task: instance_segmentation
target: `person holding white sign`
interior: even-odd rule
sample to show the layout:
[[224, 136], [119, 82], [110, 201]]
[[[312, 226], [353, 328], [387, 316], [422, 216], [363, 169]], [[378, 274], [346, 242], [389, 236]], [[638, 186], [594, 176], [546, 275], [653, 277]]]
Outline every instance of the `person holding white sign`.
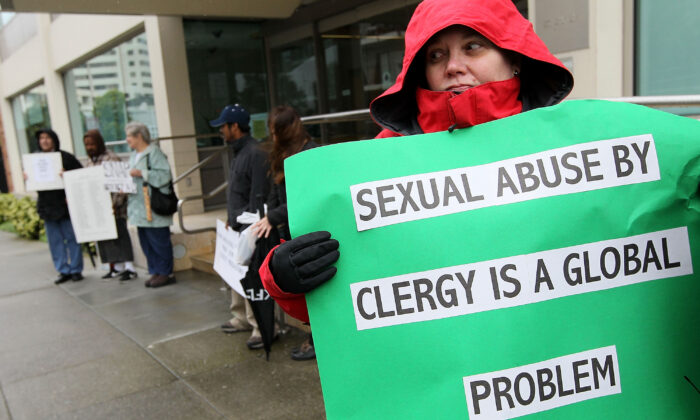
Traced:
[[[406, 30], [403, 67], [394, 85], [373, 101], [370, 106], [371, 116], [382, 129], [377, 138], [429, 133], [473, 126], [541, 107], [557, 104], [569, 94], [573, 87], [573, 76], [556, 57], [551, 54], [541, 39], [534, 33], [531, 23], [521, 15], [510, 0], [426, 0], [418, 5]], [[260, 271], [263, 284], [280, 306], [293, 317], [309, 322], [304, 294], [332, 278], [337, 270], [333, 265], [339, 257], [339, 243], [327, 232], [312, 232], [286, 242], [270, 252]]]
[[[97, 245], [102, 263], [111, 265], [108, 273], [101, 278], [105, 279], [116, 277], [123, 281], [129, 280], [138, 276], [133, 265], [133, 251], [126, 221], [127, 213], [127, 194], [111, 192], [111, 197], [118, 237], [115, 239], [98, 241]], [[83, 138], [86, 152], [89, 158], [86, 167], [99, 166], [104, 162], [111, 161], [121, 162], [121, 160], [117, 154], [106, 148], [103, 138], [99, 130], [93, 129], [86, 132]]]
[[145, 283], [146, 287], [160, 287], [175, 283], [175, 277], [173, 273], [173, 250], [170, 237], [171, 233], [169, 228], [172, 223], [172, 215], [162, 215], [151, 210], [149, 198], [155, 186], [160, 186], [163, 193], [169, 190], [168, 184], [172, 177], [169, 164], [166, 156], [157, 145], [151, 143], [150, 132], [144, 124], [139, 122], [130, 122], [125, 128], [127, 142], [133, 151], [129, 161], [131, 169], [130, 173], [136, 185], [136, 194], [129, 194], [127, 209], [128, 220], [131, 225], [137, 226], [139, 241], [147, 260], [148, 271], [151, 276]]
[[[250, 114], [244, 107], [238, 104], [224, 106], [218, 118], [209, 122], [210, 126], [218, 128], [224, 141], [231, 145], [236, 158], [230, 163], [227, 193], [227, 214], [226, 229], [230, 228], [238, 232], [244, 231], [248, 225], [238, 222], [238, 217], [245, 213], [258, 213], [258, 201], [262, 201], [268, 193], [269, 182], [267, 176], [268, 166], [266, 153], [259, 147], [257, 140], [250, 135]], [[232, 318], [221, 325], [223, 333], [234, 333], [248, 331], [252, 331], [246, 345], [252, 350], [263, 348], [263, 343], [258, 325], [249, 301], [232, 290], [230, 307]], [[250, 268], [246, 275], [253, 275], [257, 272]]]
[[[55, 190], [38, 191], [37, 212], [44, 222], [48, 242], [55, 268], [60, 273], [54, 284], [60, 284], [69, 280], [78, 281], [82, 280], [83, 259], [81, 247], [77, 242], [70, 218], [66, 200], [65, 189]], [[61, 152], [63, 172], [83, 167], [75, 156], [60, 149], [60, 142], [57, 134], [52, 129], [40, 129], [35, 135], [39, 148], [39, 153]]]

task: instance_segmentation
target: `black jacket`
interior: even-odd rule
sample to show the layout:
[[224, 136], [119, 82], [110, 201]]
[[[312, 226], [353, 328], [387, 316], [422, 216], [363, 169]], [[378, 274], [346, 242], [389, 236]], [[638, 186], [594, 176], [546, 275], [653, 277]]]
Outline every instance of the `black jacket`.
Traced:
[[235, 230], [240, 232], [248, 225], [243, 225], [237, 222], [236, 218], [245, 211], [255, 213], [263, 202], [269, 191], [269, 181], [268, 177], [269, 165], [266, 154], [259, 146], [257, 140], [247, 135], [235, 141], [232, 146], [234, 151], [235, 157], [231, 164], [228, 181], [227, 196], [228, 224]]
[[[271, 181], [270, 193], [267, 200], [268, 209], [267, 216], [271, 225], [277, 227], [279, 233], [282, 239], [289, 240], [291, 236], [288, 224], [288, 216], [286, 190], [286, 184], [284, 180], [279, 185]], [[309, 139], [300, 152], [318, 147], [318, 144]]]
[[[45, 220], [55, 221], [70, 217], [69, 214], [66, 199], [65, 190], [62, 189], [58, 190], [38, 191], [37, 210], [39, 217]], [[61, 152], [63, 170], [66, 171], [82, 168], [81, 163], [77, 160], [75, 156], [60, 149], [60, 143], [56, 134], [51, 130], [39, 130], [36, 134], [37, 144], [40, 133], [47, 133], [54, 140], [54, 150]]]

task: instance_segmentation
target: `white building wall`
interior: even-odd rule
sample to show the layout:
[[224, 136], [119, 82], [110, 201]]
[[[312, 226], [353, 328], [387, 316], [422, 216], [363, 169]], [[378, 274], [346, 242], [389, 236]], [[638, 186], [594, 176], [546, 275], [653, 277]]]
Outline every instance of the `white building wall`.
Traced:
[[[633, 14], [632, 2], [620, 0], [559, 0], [566, 2], [586, 2], [588, 7], [588, 47], [580, 49], [559, 52], [555, 54], [573, 73], [575, 82], [573, 90], [569, 98], [595, 98], [618, 97], [631, 94], [625, 88], [628, 79], [632, 77], [631, 69], [625, 59], [629, 49], [633, 45], [625, 38], [633, 36], [626, 23], [626, 15]], [[538, 3], [543, 4], [538, 0], [529, 0], [528, 5], [529, 20], [536, 22]], [[571, 28], [577, 28], [576, 23], [571, 23], [572, 16], [559, 16], [560, 21], [568, 22]], [[535, 31], [540, 33], [541, 29], [535, 26]], [[545, 44], [549, 41], [545, 38]]]
[[[0, 110], [4, 124], [9, 164], [15, 192], [25, 193], [20, 154], [10, 100], [15, 96], [41, 83], [45, 85], [52, 128], [58, 133], [63, 150], [73, 151], [73, 144], [63, 78], [64, 72], [144, 31], [148, 39], [148, 53], [151, 67], [138, 64], [145, 56], [139, 50], [146, 50], [146, 45], [133, 43], [134, 54], [125, 58], [135, 60], [137, 65], [133, 68], [142, 84], [141, 72], [150, 71], [154, 86], [153, 90], [159, 137], [194, 134], [194, 124], [185, 51], [184, 36], [181, 18], [173, 17], [118, 16], [110, 15], [60, 15], [52, 21], [49, 14], [36, 14], [38, 33], [0, 64]], [[163, 141], [162, 148], [168, 156], [175, 176], [197, 163], [196, 143], [193, 139], [173, 141]], [[128, 92], [131, 86], [124, 86], [123, 70], [106, 66], [104, 70], [94, 74], [117, 73], [117, 77], [92, 80], [92, 84], [119, 84], [122, 91]], [[176, 187], [180, 196], [201, 194], [199, 174], [195, 173]], [[187, 209], [189, 213], [202, 211], [202, 203], [194, 202]]]

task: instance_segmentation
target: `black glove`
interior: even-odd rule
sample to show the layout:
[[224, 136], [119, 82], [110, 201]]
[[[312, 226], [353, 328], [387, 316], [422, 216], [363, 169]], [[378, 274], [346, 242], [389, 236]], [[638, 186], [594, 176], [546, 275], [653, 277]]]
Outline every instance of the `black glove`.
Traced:
[[337, 240], [330, 238], [330, 233], [326, 231], [318, 231], [303, 235], [281, 244], [274, 252], [270, 262], [270, 269], [276, 283], [281, 290], [288, 293], [307, 293], [333, 277], [338, 269], [332, 266], [339, 258], [339, 244]]

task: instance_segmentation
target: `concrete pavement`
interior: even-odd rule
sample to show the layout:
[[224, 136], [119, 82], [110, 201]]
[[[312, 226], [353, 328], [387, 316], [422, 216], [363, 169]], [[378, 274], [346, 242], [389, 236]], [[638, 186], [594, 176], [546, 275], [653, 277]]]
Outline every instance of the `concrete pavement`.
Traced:
[[0, 419], [291, 419], [298, 418], [313, 419], [325, 417], [316, 362], [293, 362], [288, 356], [290, 349], [301, 342], [305, 336], [294, 328], [274, 344], [269, 362], [265, 360], [264, 351], [249, 351], [245, 345], [246, 333], [225, 335], [217, 327], [229, 317], [227, 296], [218, 277], [193, 271], [177, 273], [178, 284], [156, 289], [144, 288], [143, 281], [148, 275], [140, 269], [138, 279], [123, 283], [116, 280], [104, 281], [99, 278], [103, 273], [90, 267], [86, 258], [85, 281], [54, 286], [55, 274], [46, 243], [24, 240], [0, 231]]

